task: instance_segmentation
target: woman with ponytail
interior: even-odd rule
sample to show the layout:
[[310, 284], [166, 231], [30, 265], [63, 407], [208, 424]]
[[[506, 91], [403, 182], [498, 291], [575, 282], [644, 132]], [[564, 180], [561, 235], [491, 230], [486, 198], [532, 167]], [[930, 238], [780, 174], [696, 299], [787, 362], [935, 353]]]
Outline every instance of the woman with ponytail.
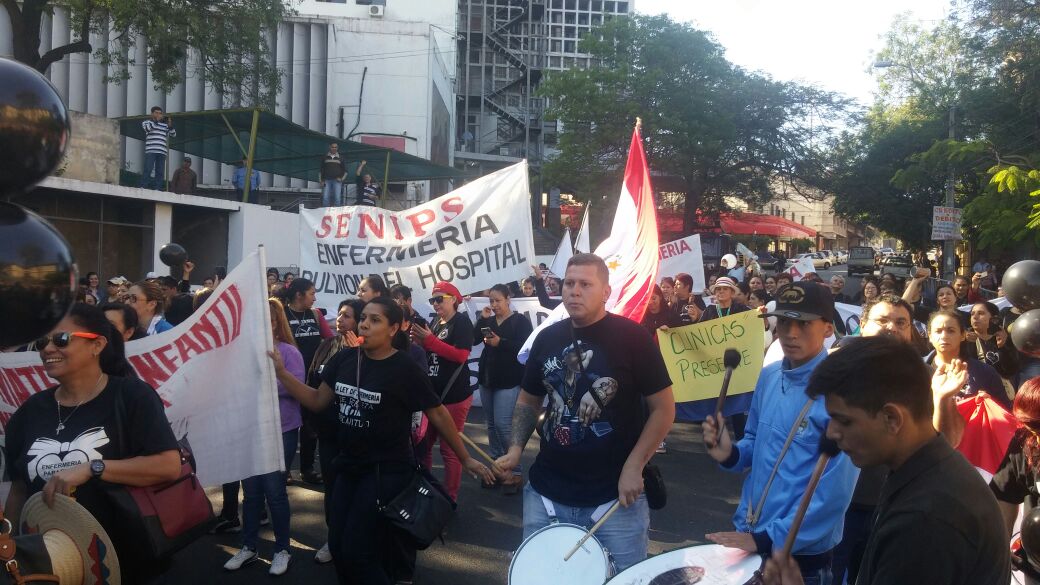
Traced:
[[180, 452], [157, 392], [134, 376], [124, 356], [122, 338], [99, 308], [77, 303], [52, 332], [35, 343], [48, 375], [60, 384], [30, 396], [11, 417], [6, 429], [6, 452], [12, 484], [3, 513], [17, 527], [26, 498], [42, 490], [45, 503], [53, 504], [55, 494], [71, 495], [99, 521], [109, 534], [117, 551], [123, 583], [145, 583], [165, 570], [165, 564], [152, 562], [143, 543], [128, 531], [128, 523], [117, 515], [102, 485], [152, 486], [179, 478], [181, 470]]

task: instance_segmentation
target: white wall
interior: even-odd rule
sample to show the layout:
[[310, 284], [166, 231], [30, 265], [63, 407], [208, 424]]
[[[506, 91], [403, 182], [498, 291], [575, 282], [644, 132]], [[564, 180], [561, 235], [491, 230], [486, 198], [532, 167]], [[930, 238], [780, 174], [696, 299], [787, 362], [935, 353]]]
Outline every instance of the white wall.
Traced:
[[242, 204], [240, 210], [229, 215], [228, 252], [228, 271], [236, 266], [259, 245], [265, 245], [268, 266], [283, 266], [298, 265], [300, 257], [298, 228], [299, 222], [299, 214], [276, 211], [260, 205]]

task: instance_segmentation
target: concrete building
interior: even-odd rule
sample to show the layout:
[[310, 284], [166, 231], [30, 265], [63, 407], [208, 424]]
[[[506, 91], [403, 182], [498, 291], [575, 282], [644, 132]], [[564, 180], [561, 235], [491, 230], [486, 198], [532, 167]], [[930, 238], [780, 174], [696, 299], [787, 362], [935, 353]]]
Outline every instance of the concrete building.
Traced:
[[813, 247], [817, 250], [847, 250], [851, 246], [859, 245], [866, 242], [866, 229], [835, 213], [834, 207], [834, 195], [822, 195], [818, 198], [805, 197], [792, 193], [785, 196], [777, 196], [772, 201], [756, 210], [757, 213], [780, 216], [813, 229], [818, 233]]
[[459, 34], [458, 98], [456, 115], [458, 121], [457, 166], [490, 171], [527, 157], [534, 175], [539, 173], [543, 160], [551, 157], [557, 129], [556, 121], [543, 118], [547, 103], [535, 93], [545, 71], [589, 67], [589, 56], [578, 51], [578, 42], [595, 27], [616, 16], [632, 14], [635, 1], [575, 0], [458, 0]]
[[[82, 273], [96, 271], [107, 277], [121, 273], [134, 280], [153, 270], [167, 270], [158, 260], [158, 248], [172, 240], [184, 245], [197, 265], [199, 279], [221, 265], [230, 269], [258, 244], [265, 244], [269, 265], [287, 267], [298, 263], [297, 214], [217, 198], [173, 194], [117, 185], [121, 171], [140, 172], [143, 162], [143, 144], [120, 136], [114, 118], [145, 114], [156, 104], [171, 114], [176, 129], [178, 112], [242, 106], [235, 96], [219, 95], [196, 72], [197, 55], [191, 54], [184, 68], [184, 81], [167, 94], [157, 91], [147, 68], [147, 40], [142, 38], [131, 49], [138, 63], [126, 83], [105, 83], [105, 67], [88, 54], [73, 54], [54, 64], [46, 74], [74, 114], [69, 156], [57, 173], [29, 195], [4, 198], [34, 209], [53, 223], [71, 243]], [[349, 0], [334, 3], [305, 0], [294, 5], [297, 13], [269, 34], [270, 58], [284, 70], [283, 86], [274, 112], [301, 126], [336, 136], [397, 149], [447, 166], [453, 163], [456, 0]], [[300, 203], [319, 199], [317, 183], [262, 173], [260, 190], [285, 194], [280, 209], [295, 210]], [[200, 191], [231, 190], [232, 162], [194, 158], [192, 167], [199, 176]], [[452, 187], [446, 182], [390, 185], [399, 209], [447, 192]], [[72, 35], [66, 10], [59, 8], [43, 19], [41, 51], [68, 43]], [[0, 56], [12, 56], [10, 21], [0, 14]], [[169, 158], [169, 177], [185, 156], [173, 150]], [[106, 34], [93, 34], [92, 45], [114, 47]], [[381, 182], [382, 166], [373, 160], [369, 171]]]
[[[284, 70], [283, 86], [273, 112], [309, 129], [382, 146], [388, 146], [449, 166], [453, 161], [455, 56], [454, 52], [457, 0], [398, 0], [389, 4], [358, 0], [334, 3], [305, 0], [293, 6], [298, 13], [269, 34], [270, 59]], [[159, 105], [172, 115], [176, 128], [176, 112], [243, 106], [236, 96], [221, 95], [211, 89], [196, 69], [197, 55], [192, 52], [184, 66], [184, 81], [167, 94], [154, 90], [154, 81], [147, 69], [147, 41], [141, 37], [132, 49], [137, 64], [126, 83], [105, 83], [106, 68], [91, 55], [80, 53], [67, 56], [46, 72], [71, 110], [109, 118], [146, 114], [152, 105]], [[53, 16], [43, 16], [41, 51], [68, 43], [72, 35], [66, 10], [56, 7]], [[229, 189], [234, 161], [193, 160], [201, 185]], [[299, 192], [303, 195], [317, 195], [317, 183], [263, 174], [260, 188]], [[139, 173], [143, 163], [143, 145], [137, 140], [121, 139], [119, 158], [123, 169]], [[12, 56], [10, 23], [5, 14], [0, 20], [0, 56]], [[413, 202], [430, 198], [430, 185], [412, 187], [408, 195]], [[92, 34], [91, 41], [95, 47], [117, 48], [105, 34]], [[178, 168], [184, 155], [172, 151], [168, 161], [170, 170]], [[446, 184], [432, 186], [441, 194], [450, 187]]]

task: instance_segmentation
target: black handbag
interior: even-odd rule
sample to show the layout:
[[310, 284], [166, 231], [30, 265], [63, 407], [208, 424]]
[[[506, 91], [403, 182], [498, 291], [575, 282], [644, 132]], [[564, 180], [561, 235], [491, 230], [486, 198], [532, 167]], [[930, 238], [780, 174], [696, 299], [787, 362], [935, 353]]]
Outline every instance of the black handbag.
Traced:
[[[440, 537], [455, 511], [456, 505], [444, 489], [429, 472], [418, 465], [411, 483], [389, 502], [383, 506], [377, 496], [376, 504], [379, 511], [411, 546], [418, 550], [424, 550]], [[379, 471], [377, 466], [377, 487]]]
[[649, 508], [655, 510], [659, 510], [665, 507], [667, 500], [667, 493], [662, 474], [658, 466], [651, 464], [647, 464], [643, 469], [644, 490]]

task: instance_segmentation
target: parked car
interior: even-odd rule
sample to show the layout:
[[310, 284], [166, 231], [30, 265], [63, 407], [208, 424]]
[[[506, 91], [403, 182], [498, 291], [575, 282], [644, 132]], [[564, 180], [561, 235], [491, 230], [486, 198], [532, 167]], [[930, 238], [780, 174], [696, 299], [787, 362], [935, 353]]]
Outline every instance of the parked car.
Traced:
[[838, 264], [837, 259], [835, 254], [830, 250], [822, 250], [817, 253], [826, 259], [832, 264]]
[[836, 263], [841, 264], [847, 263], [848, 259], [848, 252], [844, 250], [836, 250], [834, 251], [836, 258]]
[[896, 253], [894, 249], [889, 247], [884, 247], [880, 249], [880, 252], [882, 256], [888, 256], [892, 255]]
[[855, 246], [850, 249], [847, 264], [847, 273], [849, 277], [861, 274], [873, 274], [876, 267], [876, 258], [874, 248], [867, 246]]
[[880, 272], [882, 275], [887, 274], [891, 274], [897, 278], [903, 280], [911, 278], [915, 270], [911, 257], [908, 254], [904, 255], [891, 255], [881, 260]]
[[796, 264], [803, 258], [809, 258], [813, 264], [814, 268], [820, 269], [821, 268], [825, 270], [830, 268], [832, 264], [829, 258], [826, 257], [819, 252], [814, 253], [806, 253], [800, 254], [788, 260], [786, 265], [788, 268]]
[[784, 268], [784, 262], [778, 258], [774, 256], [769, 252], [765, 250], [760, 250], [755, 253], [757, 257], [757, 262], [762, 269], [766, 271], [781, 272]]

